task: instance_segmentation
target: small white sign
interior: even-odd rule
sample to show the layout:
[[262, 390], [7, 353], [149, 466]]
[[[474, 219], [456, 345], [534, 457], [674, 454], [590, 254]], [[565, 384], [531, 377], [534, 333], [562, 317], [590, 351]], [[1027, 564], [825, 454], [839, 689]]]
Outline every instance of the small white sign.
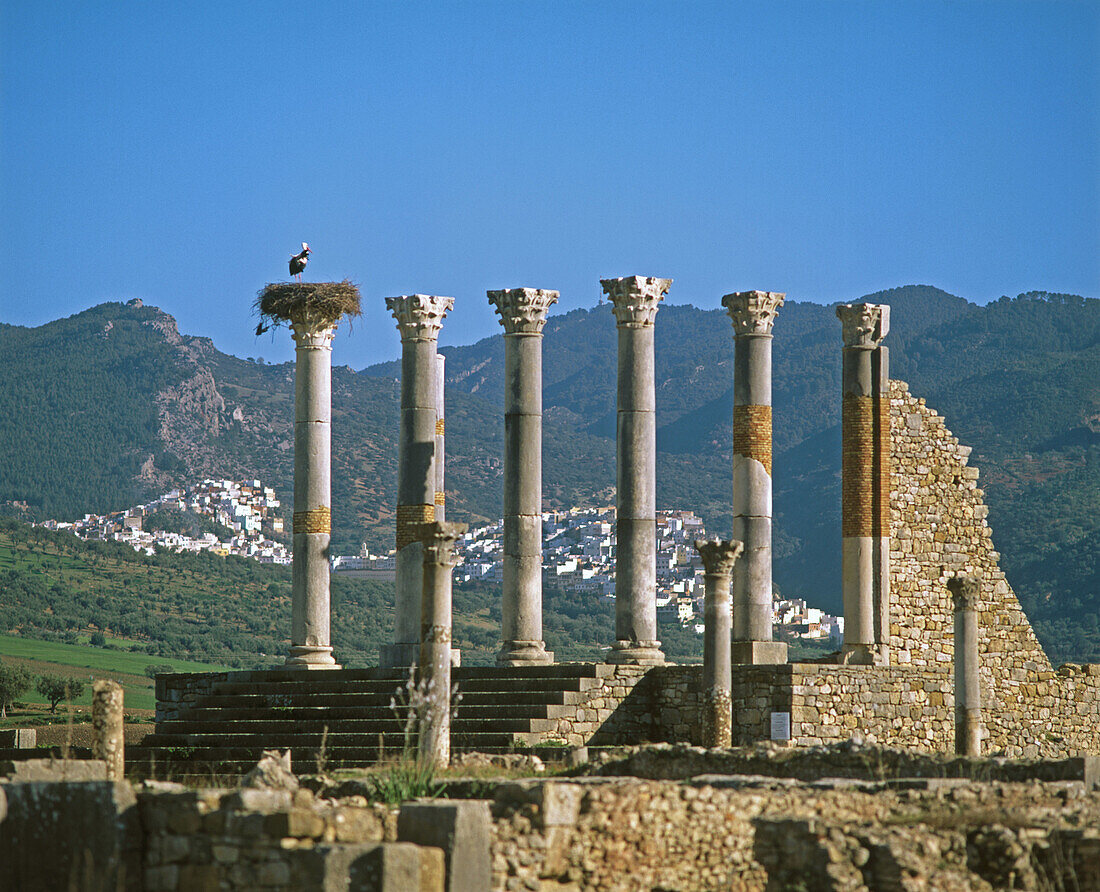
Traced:
[[770, 715], [770, 737], [772, 741], [789, 741], [791, 738], [791, 725], [789, 712], [772, 712]]

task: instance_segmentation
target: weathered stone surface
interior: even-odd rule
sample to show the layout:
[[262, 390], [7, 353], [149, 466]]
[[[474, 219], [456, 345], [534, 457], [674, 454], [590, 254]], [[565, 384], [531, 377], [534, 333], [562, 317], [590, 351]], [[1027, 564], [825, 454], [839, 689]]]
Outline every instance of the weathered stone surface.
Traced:
[[106, 763], [100, 760], [46, 759], [31, 759], [20, 761], [0, 762], [0, 776], [5, 776], [10, 782], [104, 781], [108, 780]]
[[490, 817], [488, 801], [442, 801], [406, 803], [402, 805], [398, 820], [398, 838], [403, 841], [442, 849], [445, 855], [447, 876], [446, 889], [450, 892], [488, 892], [491, 880], [490, 841]]
[[33, 749], [36, 745], [36, 729], [32, 728], [24, 729], [0, 729], [0, 748]]
[[291, 750], [286, 750], [281, 753], [276, 750], [266, 751], [255, 767], [248, 772], [242, 780], [241, 787], [264, 790], [281, 790], [293, 793], [299, 789], [299, 783], [291, 768]]
[[140, 855], [141, 837], [133, 790], [127, 783], [87, 782], [28, 782], [7, 784], [5, 790], [9, 814], [0, 824], [0, 888], [7, 890], [79, 890], [85, 892], [136, 890], [142, 887]]

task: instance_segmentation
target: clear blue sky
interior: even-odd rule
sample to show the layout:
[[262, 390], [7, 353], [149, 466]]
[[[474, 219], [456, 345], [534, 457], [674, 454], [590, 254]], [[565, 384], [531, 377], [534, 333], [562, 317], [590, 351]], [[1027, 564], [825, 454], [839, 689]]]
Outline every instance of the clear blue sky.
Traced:
[[600, 277], [636, 274], [674, 277], [669, 301], [717, 308], [722, 293], [752, 288], [786, 291], [791, 299], [833, 302], [901, 284], [930, 283], [979, 302], [1036, 288], [1100, 296], [1100, 2], [533, 3], [123, 2], [0, 0], [0, 234], [5, 250], [0, 321], [33, 326], [107, 300], [143, 299], [176, 315], [183, 331], [210, 336], [222, 351], [280, 361], [293, 354], [285, 331], [254, 338], [250, 303], [264, 282], [287, 278], [286, 259], [304, 239], [315, 249], [307, 279], [351, 278], [362, 286], [366, 318], [337, 340], [334, 362], [359, 367], [398, 355], [399, 342], [382, 297], [418, 291], [457, 297], [441, 343], [466, 343], [499, 330], [484, 290], [521, 285], [560, 289], [558, 312], [597, 302]]

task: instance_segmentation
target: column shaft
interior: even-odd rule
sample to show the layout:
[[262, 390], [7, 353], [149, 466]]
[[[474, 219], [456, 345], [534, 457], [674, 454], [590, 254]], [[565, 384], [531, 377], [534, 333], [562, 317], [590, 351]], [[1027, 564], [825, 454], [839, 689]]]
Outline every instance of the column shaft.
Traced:
[[656, 600], [656, 549], [655, 464], [656, 448], [654, 322], [658, 303], [667, 291], [672, 280], [637, 277], [600, 281], [614, 306], [618, 328], [616, 583], [616, 641], [610, 659], [619, 663], [656, 664], [664, 660], [657, 637]]
[[439, 392], [439, 363], [436, 345], [442, 320], [453, 305], [453, 298], [424, 295], [410, 295], [385, 299], [396, 320], [402, 339], [402, 366], [398, 469], [398, 494], [396, 510], [396, 578], [394, 643], [381, 649], [380, 663], [391, 668], [416, 664], [419, 647], [423, 554], [417, 531], [420, 524], [435, 521], [438, 477], [437, 458], [437, 432], [442, 396]]
[[419, 649], [420, 721], [418, 747], [420, 759], [440, 769], [449, 766], [450, 746], [452, 607], [452, 571], [455, 564], [454, 549], [455, 540], [467, 530], [467, 524], [434, 522], [421, 524], [418, 529], [423, 554]]
[[734, 326], [733, 493], [733, 538], [744, 542], [744, 551], [733, 568], [733, 660], [737, 663], [786, 663], [787, 644], [773, 641], [772, 521], [772, 326], [785, 296], [777, 292], [748, 291], [729, 294], [722, 299]]
[[978, 642], [978, 598], [981, 586], [977, 579], [969, 577], [955, 577], [946, 582], [953, 596], [954, 606], [954, 635], [955, 750], [957, 754], [976, 757], [981, 755], [981, 735], [982, 713], [980, 686]]
[[879, 346], [889, 327], [889, 307], [885, 305], [857, 304], [837, 307], [844, 334], [842, 389], [842, 590], [845, 624], [842, 658], [846, 663], [888, 663], [889, 613], [889, 418], [887, 353], [878, 354]]
[[435, 445], [435, 461], [436, 479], [434, 503], [435, 507], [435, 521], [444, 522], [446, 518], [445, 480], [445, 356], [437, 353], [437, 380], [436, 385], [437, 409]]
[[291, 322], [296, 345], [295, 415], [295, 465], [294, 486], [291, 647], [286, 665], [298, 668], [338, 668], [333, 658], [330, 634], [330, 573], [328, 555], [331, 527], [331, 346], [335, 325], [325, 326], [304, 319]]
[[695, 546], [704, 562], [704, 641], [702, 743], [708, 747], [731, 746], [732, 738], [731, 598], [730, 594], [731, 572], [742, 549], [742, 543], [738, 541], [712, 541], [696, 540]]
[[531, 288], [516, 288], [486, 292], [505, 329], [505, 416], [503, 568], [502, 603], [502, 645], [496, 659], [499, 665], [523, 665], [553, 662], [553, 654], [547, 651], [543, 640], [542, 617], [542, 331], [549, 307], [557, 300], [558, 292]]

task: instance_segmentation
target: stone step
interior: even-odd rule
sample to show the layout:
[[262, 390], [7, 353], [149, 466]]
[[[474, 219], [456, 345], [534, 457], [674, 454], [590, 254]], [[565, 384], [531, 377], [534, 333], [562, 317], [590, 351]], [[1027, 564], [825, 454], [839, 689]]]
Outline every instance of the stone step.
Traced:
[[[404, 710], [392, 711], [387, 704], [373, 707], [344, 707], [300, 706], [273, 708], [264, 706], [224, 708], [220, 707], [198, 707], [187, 710], [185, 715], [176, 721], [195, 723], [218, 723], [224, 727], [226, 723], [259, 722], [308, 722], [331, 727], [349, 721], [373, 720], [404, 723]], [[541, 703], [523, 704], [488, 703], [484, 704], [470, 703], [464, 700], [455, 709], [458, 720], [481, 718], [565, 718], [577, 711], [574, 705]], [[172, 722], [160, 723], [168, 727]]]
[[[182, 736], [204, 736], [231, 738], [270, 735], [272, 739], [293, 736], [308, 742], [319, 740], [324, 733], [333, 742], [350, 739], [358, 740], [379, 734], [401, 732], [404, 724], [394, 719], [365, 719], [359, 720], [299, 722], [293, 721], [197, 722], [182, 720], [158, 723], [156, 732], [146, 740], [159, 745], [164, 738]], [[451, 727], [452, 735], [490, 731], [509, 732], [551, 732], [557, 727], [557, 721], [547, 718], [522, 718], [491, 717], [487, 718], [459, 718], [453, 721]]]
[[[404, 691], [404, 680], [392, 679], [375, 681], [347, 682], [334, 679], [321, 681], [311, 679], [291, 682], [267, 681], [220, 681], [213, 684], [210, 692], [199, 696], [199, 700], [205, 702], [226, 696], [263, 695], [278, 697], [281, 702], [289, 703], [303, 697], [362, 695], [393, 697], [398, 691]], [[501, 675], [480, 674], [464, 677], [451, 677], [460, 692], [518, 692], [585, 691], [599, 686], [601, 679], [595, 676], [568, 674], [557, 676], [543, 675], [528, 677]]]
[[[127, 748], [127, 759], [167, 758], [175, 760], [198, 758], [210, 760], [259, 758], [266, 749], [290, 749], [291, 753], [309, 754], [311, 759], [321, 748], [320, 735], [287, 733], [275, 735], [223, 735], [157, 734], [155, 740], [146, 739], [141, 745]], [[325, 739], [325, 754], [342, 757], [354, 752], [359, 757], [377, 760], [379, 753], [395, 758], [408, 746], [415, 749], [417, 739], [412, 734], [407, 742], [403, 733], [394, 732], [381, 735], [336, 737], [330, 736]], [[510, 750], [516, 735], [498, 731], [452, 733], [452, 749], [456, 751], [481, 750], [482, 746]]]

